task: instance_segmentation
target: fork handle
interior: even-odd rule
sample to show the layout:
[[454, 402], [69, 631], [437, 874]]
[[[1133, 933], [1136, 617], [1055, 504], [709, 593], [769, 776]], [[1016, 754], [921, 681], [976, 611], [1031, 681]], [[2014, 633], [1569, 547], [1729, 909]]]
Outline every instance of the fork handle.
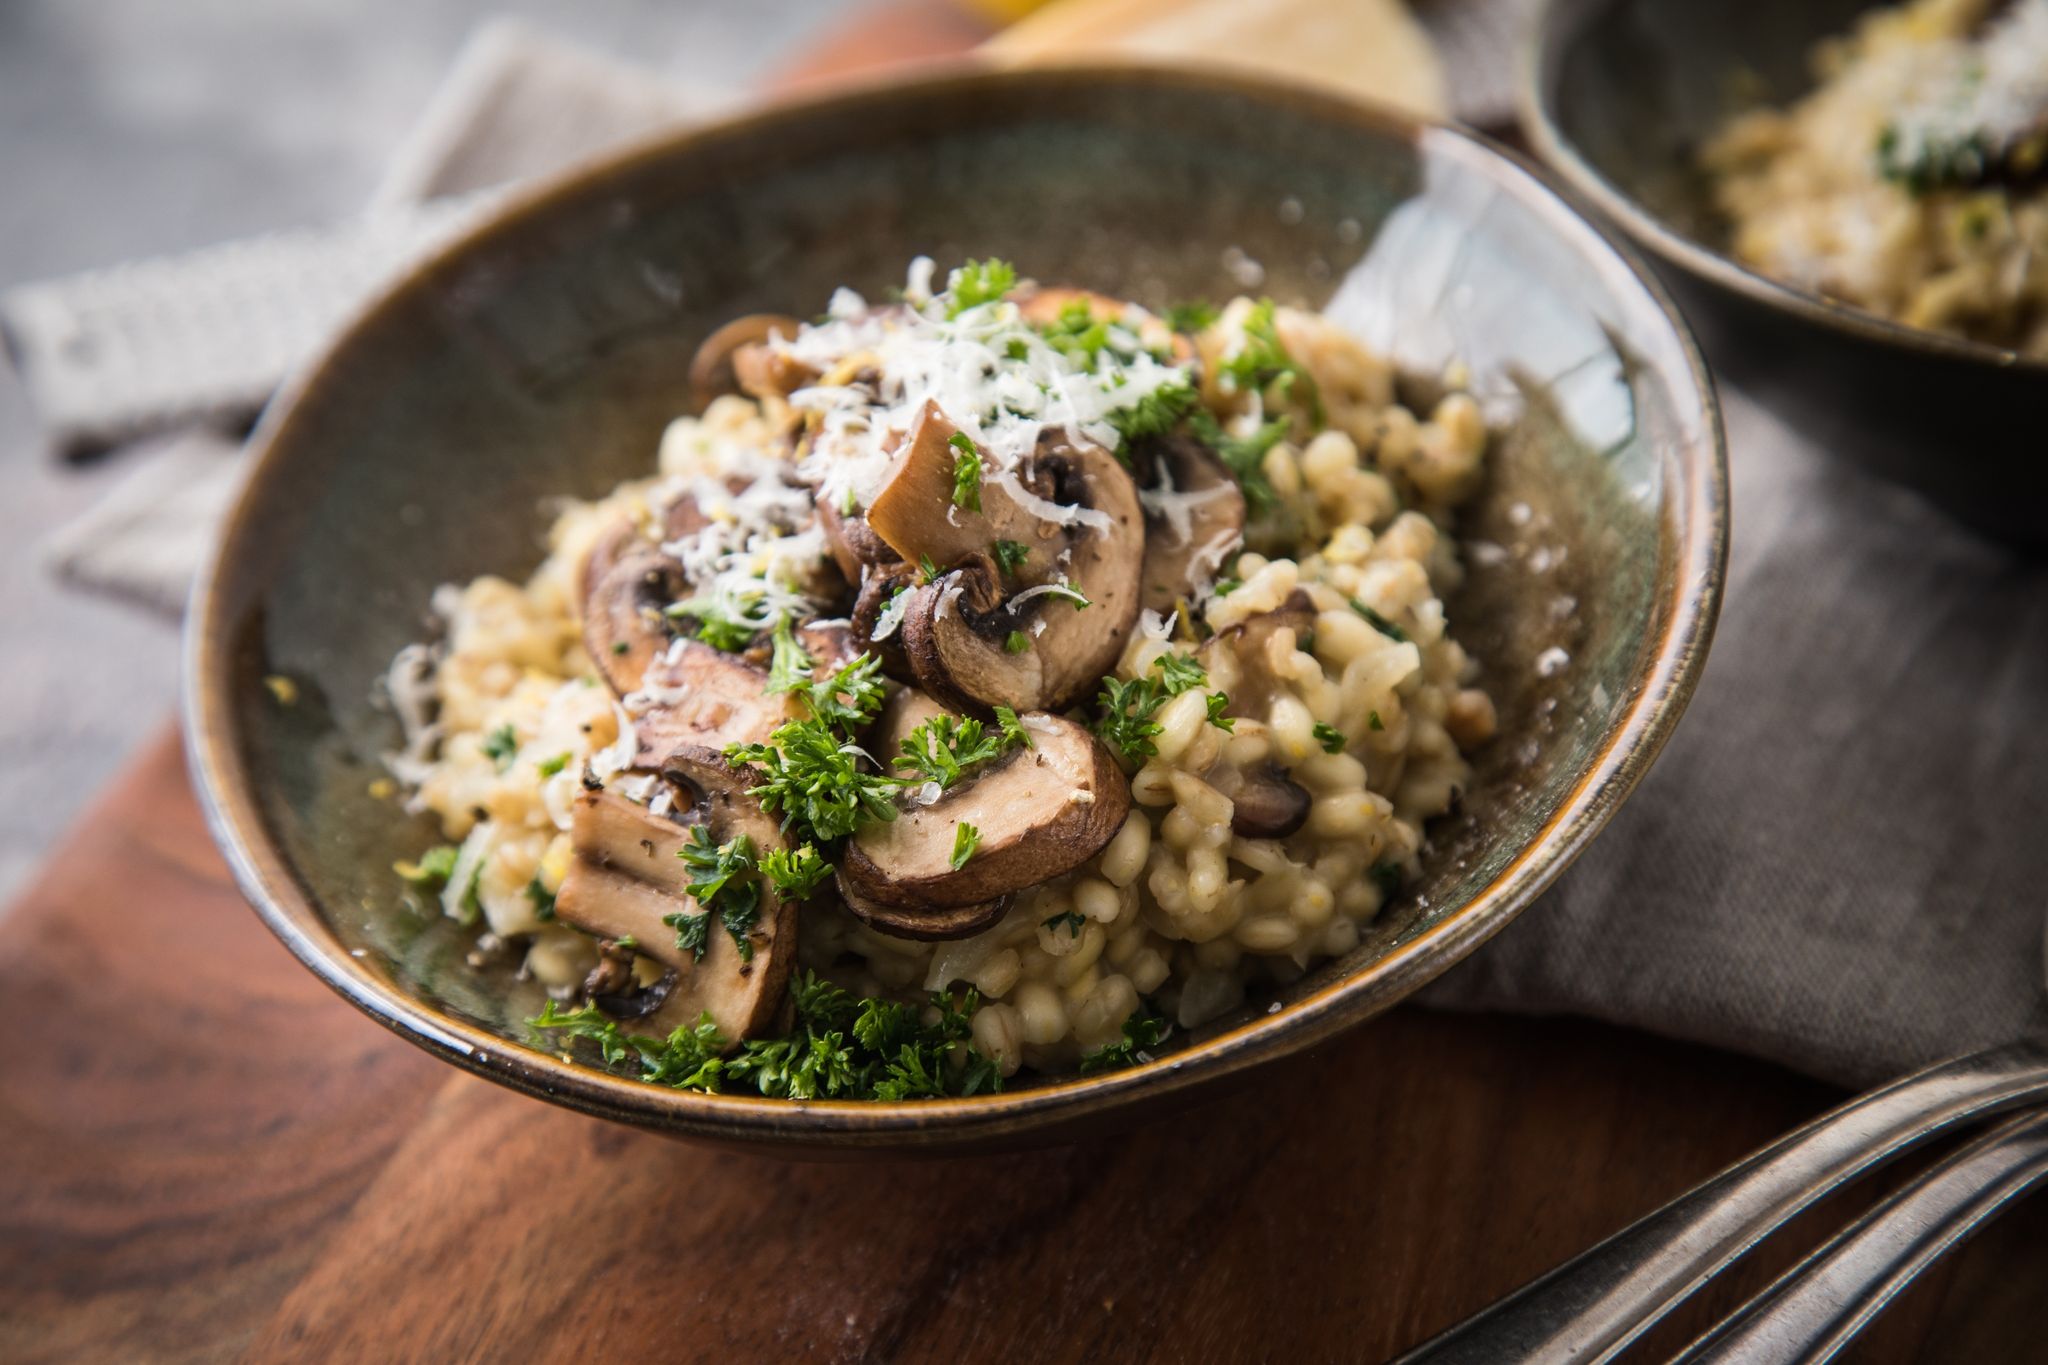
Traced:
[[2048, 1114], [2033, 1112], [2005, 1122], [1940, 1162], [1811, 1254], [1679, 1356], [1674, 1365], [1731, 1365], [1735, 1362], [1780, 1361], [1820, 1362], [1835, 1356], [1911, 1280], [2048, 1174]]
[[1754, 1154], [1402, 1358], [1403, 1365], [1487, 1365], [1504, 1360], [1560, 1365], [1608, 1361], [1708, 1280], [1790, 1218], [1853, 1178], [1955, 1125], [2048, 1096], [2048, 1044], [2024, 1040], [1928, 1067], [1852, 1100]]

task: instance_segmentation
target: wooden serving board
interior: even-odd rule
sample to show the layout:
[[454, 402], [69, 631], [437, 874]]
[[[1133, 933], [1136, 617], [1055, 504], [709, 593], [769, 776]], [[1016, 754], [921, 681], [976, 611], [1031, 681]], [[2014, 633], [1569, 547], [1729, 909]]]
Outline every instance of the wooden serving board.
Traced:
[[[1403, 1008], [1228, 1098], [1122, 1137], [1024, 1155], [857, 1165], [803, 1164], [699, 1150], [553, 1108], [442, 1065], [360, 1016], [293, 961], [239, 898], [203, 827], [173, 735], [163, 734], [79, 826], [0, 927], [0, 991], [12, 1040], [0, 1069], [0, 1360], [816, 1360], [1380, 1360], [1440, 1330], [1833, 1101], [1831, 1091], [1765, 1065], [1585, 1023], [1451, 1016]], [[1871, 1336], [1869, 1360], [2040, 1360], [2037, 1301], [2048, 1285], [2048, 1204], [2022, 1208], [1910, 1293]], [[1701, 1308], [1725, 1308], [1789, 1260], [1792, 1247], [1732, 1276]]]
[[[1834, 1092], [1765, 1065], [1589, 1024], [1397, 1011], [1321, 1051], [1274, 1068], [1248, 1090], [1127, 1136], [1024, 1155], [859, 1165], [803, 1165], [691, 1148], [552, 1108], [442, 1065], [357, 1014], [294, 962], [239, 898], [202, 825], [172, 732], [156, 739], [60, 847], [0, 928], [0, 997], [12, 1042], [0, 1064], [0, 1362], [115, 1361], [1379, 1360], [1420, 1342], [1836, 1100]], [[2048, 1204], [2022, 1208], [1909, 1293], [1871, 1335], [1861, 1357], [1885, 1362], [2043, 1359], [2036, 1304], [2048, 1287]], [[791, 79], [960, 50], [975, 25], [932, 0], [905, 0], [864, 20]], [[1709, 1293], [1679, 1327], [1697, 1331], [1824, 1232], [1813, 1223]], [[1873, 1197], [1858, 1190], [1820, 1213], [1833, 1223]], [[1512, 932], [1541, 932], [1541, 907]]]

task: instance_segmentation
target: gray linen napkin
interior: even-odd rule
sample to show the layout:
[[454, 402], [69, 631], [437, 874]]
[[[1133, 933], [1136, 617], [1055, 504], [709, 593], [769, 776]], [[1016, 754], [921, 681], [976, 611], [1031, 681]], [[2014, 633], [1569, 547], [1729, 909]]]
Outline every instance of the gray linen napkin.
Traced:
[[[1860, 475], [1725, 385], [1736, 500], [1731, 577], [1721, 627], [1700, 691], [1665, 755], [1612, 825], [1547, 898], [1427, 994], [1438, 1005], [1589, 1015], [1759, 1054], [1850, 1084], [2015, 1034], [2038, 1010], [2048, 862], [2048, 569], [2022, 564], [1952, 528], [1914, 498]], [[478, 42], [380, 193], [372, 217], [536, 172], [676, 113], [670, 96], [639, 75], [512, 29]], [[235, 440], [201, 431], [178, 438], [55, 548], [63, 572], [175, 610], [199, 546], [232, 481]], [[1419, 13], [1464, 32], [1448, 45], [1497, 66], [1506, 45], [1494, 0], [1430, 0]], [[1504, 83], [1487, 67], [1453, 84], [1496, 95]], [[294, 356], [268, 355], [273, 377]]]
[[2028, 564], [1959, 530], [1914, 497], [1852, 469], [1724, 383], [1735, 504], [1729, 579], [1718, 633], [1696, 698], [1656, 766], [1598, 841], [1525, 918], [1431, 989], [1434, 1004], [1584, 1014], [1761, 1055], [1842, 1083], [1862, 1084], [1940, 1057], [2009, 1039], [2041, 1015], [2044, 927], [2048, 920], [2048, 565]]

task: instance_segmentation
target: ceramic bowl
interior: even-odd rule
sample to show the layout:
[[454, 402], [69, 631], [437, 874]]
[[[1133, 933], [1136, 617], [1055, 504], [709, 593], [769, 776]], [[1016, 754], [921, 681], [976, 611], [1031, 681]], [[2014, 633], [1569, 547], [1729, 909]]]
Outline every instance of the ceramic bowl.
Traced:
[[2041, 413], [2048, 410], [2048, 360], [1904, 325], [1761, 275], [1726, 255], [1728, 232], [1696, 163], [1699, 149], [1734, 113], [1761, 105], [1783, 106], [1813, 88], [1810, 54], [1818, 40], [1848, 31], [1872, 0], [1719, 0], [1552, 0], [1535, 25], [1522, 67], [1521, 100], [1525, 131], [1535, 149], [1581, 196], [1653, 254], [1702, 334], [1717, 373], [1759, 397], [1823, 445], [1915, 489], [1959, 519], [1994, 537], [2040, 552], [2048, 547], [2048, 462], [2042, 459]]
[[[1716, 615], [1725, 549], [1725, 465], [1712, 389], [1684, 327], [1640, 269], [1525, 165], [1470, 135], [1325, 97], [1238, 79], [1122, 67], [955, 73], [783, 107], [645, 144], [525, 194], [383, 294], [278, 399], [261, 424], [248, 476], [190, 614], [187, 722], [192, 763], [216, 833], [246, 893], [288, 948], [347, 999], [418, 1045], [492, 1080], [591, 1113], [697, 1139], [814, 1151], [980, 1147], [1069, 1137], [1196, 1094], [1384, 1010], [1459, 959], [1527, 907], [1615, 811], [1670, 733], [1698, 676]], [[1457, 360], [1500, 432], [1487, 486], [1461, 530], [1489, 547], [1451, 608], [1499, 703], [1504, 732], [1484, 750], [1461, 816], [1436, 826], [1424, 876], [1347, 956], [1175, 1043], [1151, 1064], [1102, 1077], [1030, 1080], [992, 1097], [913, 1103], [801, 1103], [660, 1089], [531, 1048], [524, 1024], [541, 995], [502, 963], [474, 966], [465, 930], [406, 910], [389, 868], [438, 840], [436, 830], [371, 791], [397, 730], [372, 693], [394, 650], [425, 633], [431, 589], [489, 571], [518, 577], [539, 561], [549, 498], [594, 495], [649, 469], [662, 427], [685, 405], [683, 377], [694, 346], [723, 320], [756, 310], [812, 314], [840, 283], [880, 297], [920, 252], [946, 262], [994, 253], [1032, 273], [1158, 304], [1247, 289], [1323, 308], [1393, 354], [1425, 392]], [[282, 676], [297, 694], [282, 705], [264, 680]]]

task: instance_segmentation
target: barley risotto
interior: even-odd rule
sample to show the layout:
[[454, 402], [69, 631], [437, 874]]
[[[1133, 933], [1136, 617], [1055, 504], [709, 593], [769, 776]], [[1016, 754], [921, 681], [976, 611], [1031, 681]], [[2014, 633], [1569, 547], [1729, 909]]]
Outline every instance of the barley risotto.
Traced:
[[1819, 87], [1789, 109], [1752, 111], [1729, 123], [1702, 154], [1717, 205], [1732, 225], [1732, 249], [1742, 261], [1785, 283], [1832, 297], [1900, 322], [2048, 358], [2048, 0], [1918, 0], [1872, 11], [1850, 34], [1822, 43], [1813, 56]]
[[1247, 297], [1155, 315], [1118, 299], [1020, 280], [1003, 261], [972, 262], [941, 276], [921, 257], [890, 302], [838, 291], [821, 318], [742, 317], [706, 339], [648, 473], [596, 501], [558, 504], [545, 560], [524, 584], [488, 576], [435, 594], [441, 637], [401, 651], [385, 685], [409, 744], [387, 760], [408, 807], [436, 816], [447, 841], [396, 867], [413, 896], [476, 928], [478, 953], [511, 955], [552, 997], [532, 1026], [545, 1044], [665, 1085], [809, 1099], [981, 1094], [1017, 1074], [1110, 1070], [1347, 950], [1416, 868], [1428, 820], [1454, 809], [1496, 718], [1441, 605], [1462, 574], [1447, 518], [1477, 487], [1488, 439], [1477, 404], [1455, 386], [1425, 414], [1398, 403], [1389, 364], [1317, 314]]

